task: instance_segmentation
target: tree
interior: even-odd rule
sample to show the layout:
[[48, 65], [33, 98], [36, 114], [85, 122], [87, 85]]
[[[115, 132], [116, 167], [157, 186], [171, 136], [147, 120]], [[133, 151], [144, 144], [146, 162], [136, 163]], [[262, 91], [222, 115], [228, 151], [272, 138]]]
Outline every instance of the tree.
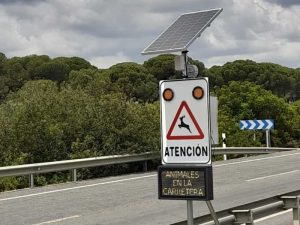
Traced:
[[29, 55], [31, 56], [26, 56], [24, 57], [26, 60], [25, 68], [28, 72], [29, 75], [28, 80], [35, 79], [39, 78], [34, 76], [38, 75], [35, 73], [36, 69], [37, 68], [43, 64], [47, 63], [51, 61], [50, 57], [46, 55], [39, 55], [41, 56], [35, 55]]
[[113, 86], [115, 86], [115, 89], [120, 91], [126, 95], [130, 99], [135, 101], [148, 102], [152, 102], [158, 99], [158, 84], [154, 77], [141, 65], [134, 63], [120, 63], [111, 67], [102, 74], [109, 78]]
[[298, 69], [295, 69], [293, 74], [292, 75], [292, 88], [291, 101], [299, 100], [300, 98], [300, 68], [296, 68]]
[[4, 54], [0, 52], [0, 76], [3, 76], [4, 74], [4, 66], [7, 59], [5, 55], [6, 54]]
[[36, 78], [43, 79], [48, 79], [54, 81], [58, 81], [58, 83], [59, 83], [67, 79], [68, 75], [71, 70], [69, 66], [65, 64], [61, 63], [49, 62], [50, 63], [45, 63], [36, 68], [34, 73]]
[[170, 79], [175, 78], [180, 78], [181, 76], [181, 72], [177, 71], [175, 71], [175, 65], [174, 61], [175, 55], [169, 54], [163, 54], [165, 55], [160, 55], [156, 57], [151, 58], [148, 60], [144, 62], [144, 67], [152, 74], [156, 77], [157, 81]]
[[291, 135], [293, 138], [293, 140], [286, 144], [289, 146], [294, 146], [299, 147], [300, 145], [300, 100], [294, 102], [290, 105], [293, 116], [289, 117], [289, 123], [291, 127], [290, 129], [291, 131]]
[[75, 70], [78, 71], [82, 69], [93, 69], [97, 68], [93, 66], [87, 61], [86, 60], [79, 57], [57, 57], [52, 60], [52, 62], [57, 63], [61, 63], [66, 65], [70, 68], [70, 72], [71, 71]]
[[286, 99], [291, 100], [294, 98], [296, 89], [294, 82], [297, 78], [294, 76], [295, 70], [275, 64], [271, 63], [257, 63], [253, 61], [249, 60], [236, 60], [236, 61], [227, 63], [222, 66], [214, 66], [208, 70], [207, 75], [211, 80], [210, 82], [212, 87], [217, 89], [221, 87], [222, 85], [227, 84], [231, 81], [249, 81], [262, 86], [264, 88], [271, 91], [275, 94]]
[[[173, 79], [177, 79], [182, 78], [182, 72], [180, 71], [176, 71], [175, 68], [175, 55], [171, 54], [164, 54], [151, 58], [144, 62], [144, 67], [152, 74], [156, 77], [157, 81], [164, 80]], [[188, 58], [188, 63], [197, 66], [198, 70], [198, 76], [204, 76], [206, 71], [203, 63], [197, 60], [193, 60], [192, 58]]]

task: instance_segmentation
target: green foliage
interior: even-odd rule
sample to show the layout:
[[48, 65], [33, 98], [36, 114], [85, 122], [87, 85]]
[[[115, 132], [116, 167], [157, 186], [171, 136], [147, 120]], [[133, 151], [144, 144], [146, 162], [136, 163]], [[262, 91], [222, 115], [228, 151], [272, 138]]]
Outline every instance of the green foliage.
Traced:
[[227, 84], [231, 81], [249, 81], [262, 86], [265, 89], [271, 91], [278, 96], [283, 97], [290, 100], [294, 100], [299, 98], [299, 92], [300, 84], [299, 71], [271, 63], [257, 63], [253, 61], [249, 60], [236, 60], [236, 61], [224, 64], [223, 66], [214, 66], [208, 70], [207, 75], [210, 79], [211, 85], [214, 88], [219, 88], [223, 85]]
[[5, 55], [6, 54], [4, 54], [0, 52], [0, 75], [1, 77], [4, 73], [4, 69], [5, 63], [7, 59]]
[[39, 79], [46, 79], [61, 82], [66, 79], [71, 69], [70, 68], [67, 64], [53, 62], [49, 62], [41, 65], [38, 67], [36, 69], [34, 73], [36, 78]]
[[108, 77], [115, 88], [117, 90], [125, 94], [128, 98], [136, 101], [145, 102], [152, 102], [158, 99], [158, 85], [154, 77], [141, 65], [134, 63], [120, 63], [111, 67], [104, 72], [104, 76]]
[[294, 73], [292, 73], [292, 79], [291, 96], [291, 100], [294, 101], [298, 99], [300, 99], [300, 68], [299, 68], [295, 70], [294, 69]]
[[34, 182], [36, 186], [42, 186], [47, 185], [47, 181], [45, 176], [38, 175], [37, 177], [36, 175], [34, 179], [36, 180]]
[[[285, 145], [295, 139], [294, 133], [291, 125], [295, 123], [290, 120], [296, 116], [291, 106], [282, 99], [261, 87], [250, 82], [230, 82], [228, 86], [223, 86], [217, 93], [218, 95], [220, 108], [219, 115], [220, 122], [219, 127], [221, 132], [229, 133], [231, 137], [230, 139], [229, 145], [245, 146], [251, 146], [259, 144], [252, 141], [250, 136], [252, 135], [251, 131], [239, 131], [239, 120], [248, 119], [274, 119], [276, 123], [276, 131], [272, 134], [273, 146], [287, 146]], [[265, 140], [259, 139], [260, 143], [265, 143]]]
[[289, 145], [287, 146], [300, 146], [300, 100], [296, 101], [291, 105], [292, 116], [289, 118], [290, 124], [289, 122], [291, 132], [290, 132], [294, 139], [289, 141], [287, 144]]
[[[97, 156], [131, 153], [139, 153], [147, 151], [159, 151], [159, 104], [139, 104], [126, 98], [120, 93], [100, 94], [96, 92], [92, 96], [90, 88], [94, 87], [89, 85], [84, 88], [71, 89], [69, 85], [58, 87], [56, 83], [49, 80], [28, 81], [19, 91], [9, 95], [6, 102], [0, 105], [1, 132], [0, 130], [1, 152], [0, 157], [3, 165], [13, 165], [17, 161], [22, 164]], [[58, 182], [59, 178], [42, 176], [35, 179], [38, 185], [43, 185], [49, 182]], [[3, 185], [4, 190], [11, 187]], [[94, 76], [95, 81], [101, 78]], [[8, 184], [15, 180], [9, 180]]]
[[[160, 120], [158, 96], [158, 80], [180, 78], [182, 73], [174, 70], [174, 55], [162, 55], [149, 59], [142, 65], [135, 63], [119, 63], [105, 70], [99, 70], [83, 59], [76, 57], [60, 57], [52, 59], [46, 55], [7, 58], [4, 54], [0, 53], [0, 166], [18, 165], [22, 164], [120, 154], [148, 152], [160, 153]], [[239, 121], [243, 119], [275, 119], [275, 130], [271, 132], [272, 140], [272, 146], [300, 147], [300, 69], [292, 69], [269, 63], [259, 63], [249, 60], [239, 60], [210, 68], [206, 69], [203, 63], [189, 58], [189, 62], [197, 66], [199, 71], [199, 76], [208, 76], [210, 80], [210, 88], [219, 98], [219, 132], [227, 133], [227, 146], [260, 146], [265, 144], [265, 132], [255, 131], [255, 141], [253, 131], [241, 131], [239, 127]], [[139, 164], [131, 164], [92, 169], [82, 169], [78, 171], [79, 178], [89, 178], [122, 173], [129, 171], [136, 171], [142, 166]], [[70, 174], [65, 172], [38, 175], [35, 179], [36, 185], [64, 182], [70, 178]], [[28, 186], [28, 177], [0, 178], [0, 190], [9, 190]]]
[[175, 71], [175, 66], [174, 61], [175, 55], [167, 54], [163, 55], [160, 55], [156, 57], [151, 58], [147, 61], [144, 62], [144, 66], [150, 73], [154, 75], [157, 80], [157, 81], [170, 79], [179, 78], [181, 77], [181, 72]]
[[82, 69], [79, 71], [71, 71], [69, 75], [69, 78], [67, 83], [70, 85], [72, 89], [82, 88], [85, 89], [88, 85], [92, 85], [92, 83], [97, 82], [94, 80], [98, 77], [99, 79], [100, 72], [96, 69]]
[[68, 79], [69, 73], [72, 71], [77, 71], [83, 69], [96, 69], [90, 63], [85, 60], [78, 57], [59, 57], [51, 60], [49, 56], [44, 55], [36, 56], [38, 55], [33, 55], [22, 57], [14, 57], [9, 59], [2, 53], [0, 53], [0, 102], [5, 99], [9, 92], [14, 92], [20, 89], [27, 81], [37, 79], [48, 79], [60, 83]]
[[18, 185], [19, 184], [17, 178], [15, 177], [5, 177], [0, 179], [0, 191], [9, 190], [14, 190]]
[[91, 66], [91, 64], [87, 61], [84, 59], [77, 57], [56, 57], [58, 58], [54, 58], [53, 61], [55, 63], [63, 64], [67, 65], [70, 69], [70, 71], [74, 71], [73, 70], [77, 71], [83, 69], [93, 69], [96, 67]]

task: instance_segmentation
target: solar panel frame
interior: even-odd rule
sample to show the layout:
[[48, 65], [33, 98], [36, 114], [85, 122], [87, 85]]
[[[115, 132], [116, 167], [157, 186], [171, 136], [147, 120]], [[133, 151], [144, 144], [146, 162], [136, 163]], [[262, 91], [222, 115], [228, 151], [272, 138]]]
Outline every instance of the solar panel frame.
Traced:
[[[174, 52], [179, 52], [186, 51], [188, 47], [192, 44], [195, 39], [199, 37], [204, 30], [209, 26], [210, 26], [211, 22], [221, 13], [223, 9], [221, 8], [215, 8], [217, 9], [212, 9], [200, 11], [195, 12], [185, 13], [181, 15], [165, 30], [149, 45], [140, 53], [143, 55], [156, 54], [160, 54]], [[195, 15], [199, 13], [211, 12], [212, 11], [216, 11], [216, 13], [206, 22], [204, 26], [202, 26], [194, 36], [189, 39], [183, 47], [166, 48], [155, 50], [149, 50], [156, 42], [161, 41], [162, 36], [168, 34], [167, 31], [171, 29], [176, 23], [180, 18], [182, 18], [187, 15]], [[177, 38], [176, 36], [175, 39]]]

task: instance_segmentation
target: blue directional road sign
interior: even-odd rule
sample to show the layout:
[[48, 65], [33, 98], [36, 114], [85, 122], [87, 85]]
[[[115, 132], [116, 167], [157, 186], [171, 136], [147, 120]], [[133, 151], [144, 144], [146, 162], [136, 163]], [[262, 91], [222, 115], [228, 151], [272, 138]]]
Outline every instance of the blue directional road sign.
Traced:
[[274, 129], [274, 120], [268, 119], [264, 120], [241, 120], [240, 123], [240, 129], [243, 130], [267, 130]]

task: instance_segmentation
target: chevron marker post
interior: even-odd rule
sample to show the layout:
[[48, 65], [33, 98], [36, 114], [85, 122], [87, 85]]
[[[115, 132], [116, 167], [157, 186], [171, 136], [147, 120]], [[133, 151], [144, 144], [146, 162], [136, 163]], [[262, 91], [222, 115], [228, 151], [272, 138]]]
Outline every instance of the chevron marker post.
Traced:
[[267, 119], [263, 120], [240, 120], [240, 129], [243, 130], [267, 130], [274, 129], [274, 120], [270, 119]]
[[266, 132], [266, 145], [267, 147], [271, 147], [271, 143], [270, 130], [273, 129], [274, 129], [274, 120], [270, 119], [266, 119], [264, 120], [240, 120], [240, 129], [243, 130], [265, 130]]

